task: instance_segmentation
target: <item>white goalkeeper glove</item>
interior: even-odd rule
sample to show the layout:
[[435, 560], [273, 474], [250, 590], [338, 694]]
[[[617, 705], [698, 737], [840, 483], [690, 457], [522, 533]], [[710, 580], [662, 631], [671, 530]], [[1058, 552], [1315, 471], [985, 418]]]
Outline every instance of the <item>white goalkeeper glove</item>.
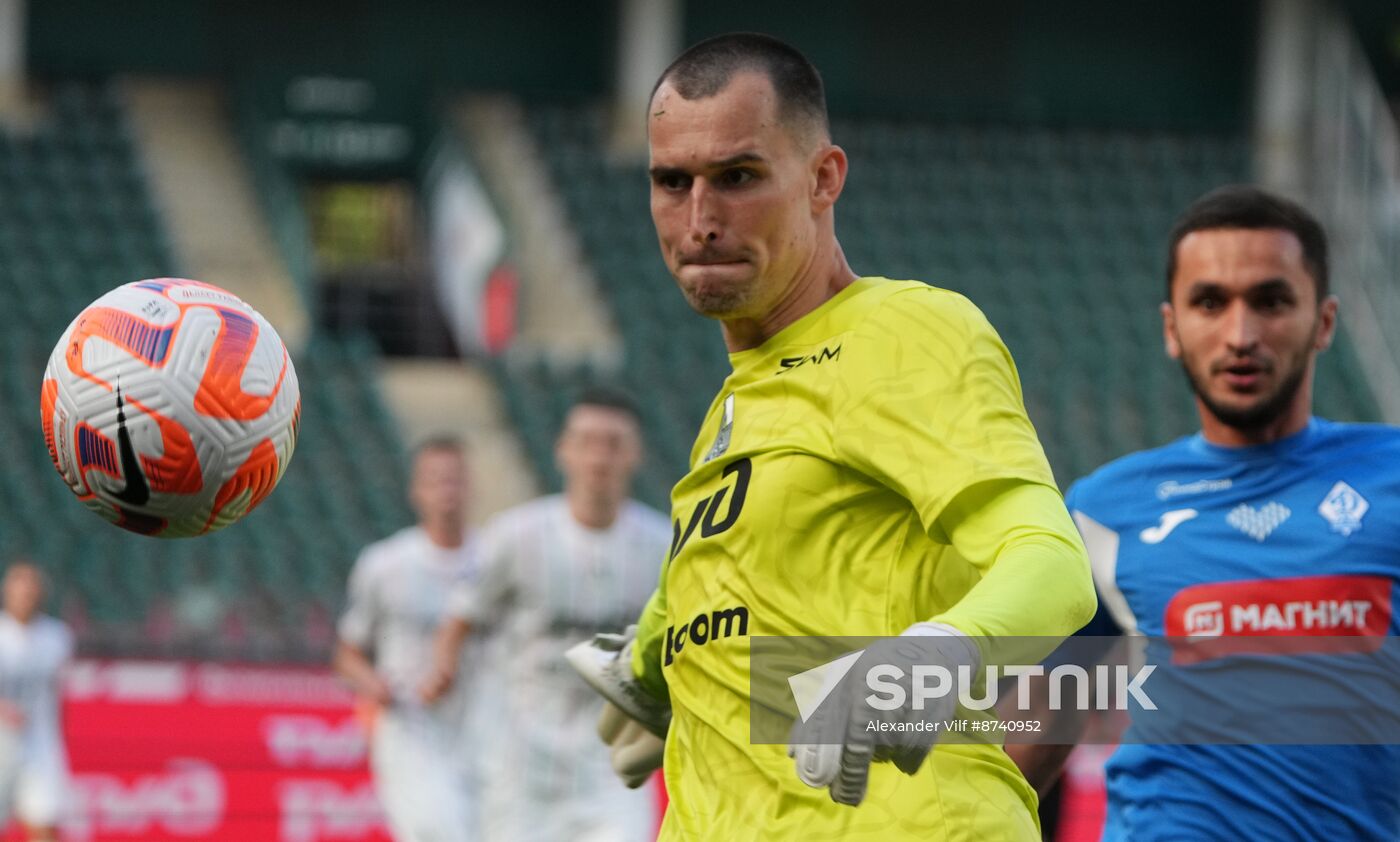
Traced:
[[566, 659], [585, 681], [623, 713], [640, 724], [657, 737], [665, 738], [671, 716], [669, 701], [657, 699], [644, 689], [633, 672], [631, 665], [631, 655], [637, 627], [633, 624], [622, 634], [597, 634], [592, 640], [577, 644], [565, 653]]
[[629, 789], [641, 787], [663, 763], [665, 741], [651, 732], [610, 702], [605, 702], [597, 724], [599, 737], [609, 747], [610, 759], [613, 770]]
[[621, 635], [600, 633], [591, 640], [574, 645], [565, 654], [567, 660], [588, 684], [603, 696], [605, 701], [597, 726], [599, 736], [609, 749], [611, 763], [615, 772], [630, 789], [640, 787], [661, 764], [665, 738], [671, 715], [669, 704], [652, 696], [639, 684], [631, 666], [631, 655], [637, 627], [633, 624]]
[[[980, 670], [981, 654], [973, 641], [953, 627], [939, 623], [916, 623], [897, 637], [881, 639], [867, 647], [849, 673], [806, 720], [798, 719], [791, 730], [788, 753], [794, 760], [798, 777], [812, 788], [829, 788], [833, 802], [857, 806], [865, 795], [872, 761], [891, 761], [905, 774], [914, 775], [936, 742], [943, 722], [953, 719], [958, 706], [959, 667], [965, 667], [970, 678]], [[883, 687], [899, 686], [903, 694], [867, 686], [867, 675], [876, 668]], [[943, 692], [937, 695], [914, 692], [918, 688]], [[925, 678], [916, 680], [916, 668]]]

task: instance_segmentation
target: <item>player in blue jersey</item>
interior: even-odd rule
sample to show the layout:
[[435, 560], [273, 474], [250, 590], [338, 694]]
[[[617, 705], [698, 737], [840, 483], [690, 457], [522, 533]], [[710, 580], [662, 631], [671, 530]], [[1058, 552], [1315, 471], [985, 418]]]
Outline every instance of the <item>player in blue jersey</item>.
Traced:
[[[1315, 360], [1335, 336], [1338, 302], [1329, 292], [1324, 230], [1302, 207], [1252, 187], [1231, 186], [1209, 193], [1187, 209], [1172, 229], [1167, 268], [1167, 301], [1161, 305], [1167, 354], [1181, 364], [1195, 396], [1202, 431], [1166, 446], [1125, 456], [1074, 484], [1066, 500], [1088, 547], [1102, 607], [1084, 634], [1138, 633], [1150, 636], [1218, 636], [1287, 635], [1307, 646], [1306, 636], [1381, 636], [1397, 634], [1395, 587], [1400, 578], [1400, 430], [1388, 426], [1333, 423], [1310, 414]], [[1124, 744], [1106, 765], [1109, 808], [1104, 840], [1400, 840], [1400, 747], [1348, 745], [1200, 745]], [[1009, 749], [1032, 782], [1042, 786], [1057, 767], [1055, 746], [1017, 746]]]

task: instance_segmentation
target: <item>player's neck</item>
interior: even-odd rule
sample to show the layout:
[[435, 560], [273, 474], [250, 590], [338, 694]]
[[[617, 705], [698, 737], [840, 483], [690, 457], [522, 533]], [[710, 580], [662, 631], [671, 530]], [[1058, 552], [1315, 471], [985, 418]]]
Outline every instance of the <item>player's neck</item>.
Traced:
[[25, 613], [19, 613], [8, 611], [4, 612], [21, 625], [26, 626], [30, 625], [38, 615], [38, 611], [32, 611]]
[[465, 535], [465, 528], [463, 522], [456, 520], [449, 520], [433, 521], [422, 521], [420, 525], [432, 544], [442, 549], [456, 549], [462, 545]]
[[616, 522], [623, 500], [576, 493], [565, 495], [570, 514], [575, 521], [586, 528], [594, 530], [604, 530], [609, 528]]
[[1311, 402], [1309, 396], [1300, 395], [1301, 400], [1295, 400], [1291, 406], [1271, 422], [1256, 428], [1244, 428], [1231, 426], [1213, 415], [1197, 397], [1198, 410], [1202, 425], [1202, 435], [1208, 443], [1222, 447], [1246, 447], [1270, 444], [1297, 434], [1306, 428], [1311, 417]]
[[847, 261], [839, 244], [832, 236], [829, 247], [819, 251], [793, 284], [787, 294], [763, 316], [722, 321], [722, 330], [727, 352], [734, 353], [758, 347], [785, 328], [819, 307], [853, 283], [858, 277]]

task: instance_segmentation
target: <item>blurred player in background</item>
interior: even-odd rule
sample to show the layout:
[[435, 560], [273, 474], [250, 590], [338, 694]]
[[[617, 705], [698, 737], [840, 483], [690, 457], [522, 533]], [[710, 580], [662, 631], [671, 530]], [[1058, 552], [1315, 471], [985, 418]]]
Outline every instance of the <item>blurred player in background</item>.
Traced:
[[462, 723], [469, 712], [468, 688], [446, 693], [434, 674], [433, 638], [444, 617], [450, 592], [471, 577], [474, 562], [464, 522], [468, 491], [466, 457], [462, 444], [454, 439], [436, 437], [419, 446], [413, 458], [410, 494], [418, 523], [364, 549], [351, 572], [346, 611], [340, 620], [334, 665], [360, 698], [376, 708], [371, 738], [371, 767], [379, 798], [397, 842], [471, 842], [476, 839], [476, 807], [469, 766], [461, 744]]
[[[1400, 574], [1400, 432], [1389, 426], [1333, 423], [1311, 415], [1315, 359], [1333, 340], [1339, 302], [1329, 294], [1327, 244], [1321, 224], [1296, 204], [1250, 186], [1230, 186], [1206, 194], [1184, 212], [1170, 233], [1166, 302], [1161, 305], [1166, 353], [1181, 364], [1195, 397], [1202, 428], [1199, 434], [1112, 462], [1073, 486], [1067, 500], [1088, 547], [1103, 608], [1084, 634], [1195, 635], [1189, 607], [1209, 602], [1223, 607], [1220, 636], [1260, 633], [1232, 625], [1230, 605], [1305, 607], [1355, 600], [1369, 604], [1352, 625], [1324, 623], [1325, 611], [1285, 632], [1291, 635], [1396, 635]], [[1109, 807], [1105, 842], [1168, 840], [1375, 840], [1400, 838], [1400, 746], [1156, 745], [1120, 746], [1106, 766]], [[1055, 774], [1065, 749], [1053, 746], [1015, 746], [1010, 750], [1038, 786]]]
[[[822, 82], [815, 68], [794, 48], [763, 35], [737, 34], [714, 38], [689, 49], [661, 76], [648, 108], [652, 213], [664, 259], [693, 310], [719, 321], [733, 370], [711, 407], [692, 451], [690, 471], [672, 491], [674, 542], [657, 591], [630, 646], [600, 640], [592, 682], [616, 704], [659, 731], [671, 709], [664, 764], [671, 801], [661, 836], [670, 840], [957, 839], [1039, 840], [1033, 792], [999, 745], [892, 746], [866, 730], [854, 705], [815, 717], [838, 725], [836, 742], [795, 739], [789, 748], [751, 743], [749, 635], [900, 635], [887, 641], [980, 673], [978, 635], [1065, 636], [1089, 620], [1095, 606], [1086, 557], [1023, 406], [1019, 382], [1008, 351], [979, 310], [962, 296], [915, 282], [858, 276], [848, 265], [834, 231], [834, 207], [846, 181], [847, 157], [830, 139]], [[587, 676], [586, 647], [573, 652]]]
[[61, 673], [73, 655], [73, 638], [65, 623], [39, 612], [45, 593], [44, 575], [33, 563], [18, 560], [7, 569], [3, 581], [3, 612], [0, 616], [0, 734], [0, 827], [4, 826], [13, 812], [24, 825], [30, 840], [48, 842], [58, 839], [57, 827], [68, 800], [69, 774], [61, 720]]
[[626, 623], [640, 612], [653, 588], [671, 536], [670, 525], [660, 513], [629, 498], [630, 484], [643, 456], [640, 417], [630, 398], [596, 387], [582, 392], [568, 412], [556, 446], [556, 460], [564, 479], [564, 493], [543, 497], [497, 515], [480, 534], [481, 577], [472, 587], [459, 590], [439, 644], [449, 670], [466, 635], [491, 634], [492, 670], [469, 680], [492, 687], [493, 705], [474, 730], [473, 753], [482, 760], [484, 838], [502, 841], [638, 842], [655, 837], [655, 794], [625, 789], [608, 767], [608, 755], [598, 749], [595, 725], [602, 702], [564, 662], [563, 651], [580, 636]]

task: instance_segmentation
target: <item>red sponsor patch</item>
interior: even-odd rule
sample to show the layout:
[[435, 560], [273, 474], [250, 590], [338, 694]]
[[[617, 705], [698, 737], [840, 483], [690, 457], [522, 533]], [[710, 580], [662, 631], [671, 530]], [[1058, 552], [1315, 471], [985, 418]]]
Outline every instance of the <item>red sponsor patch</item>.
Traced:
[[1167, 605], [1164, 622], [1167, 637], [1191, 639], [1177, 645], [1177, 662], [1191, 662], [1231, 654], [1297, 654], [1319, 652], [1374, 651], [1390, 628], [1392, 579], [1382, 576], [1347, 576], [1343, 575], [1221, 582], [1191, 586], [1178, 592]]

